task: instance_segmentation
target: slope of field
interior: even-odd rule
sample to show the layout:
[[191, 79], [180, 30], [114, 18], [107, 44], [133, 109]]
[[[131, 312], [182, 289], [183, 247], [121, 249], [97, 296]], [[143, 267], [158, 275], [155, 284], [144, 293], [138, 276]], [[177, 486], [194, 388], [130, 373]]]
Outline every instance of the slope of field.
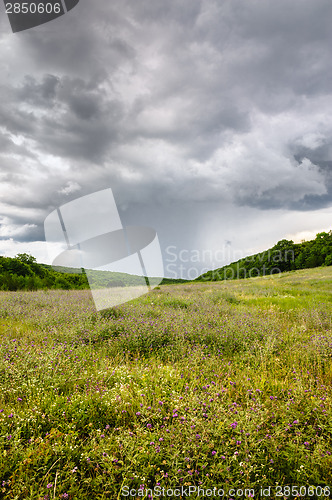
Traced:
[[209, 271], [198, 277], [195, 281], [215, 281], [254, 277], [276, 274], [283, 272], [332, 265], [332, 231], [318, 233], [315, 239], [308, 241], [303, 241], [297, 244], [290, 240], [283, 239], [278, 242], [271, 248], [257, 254], [251, 255], [217, 269]]
[[[0, 292], [0, 427], [1, 431], [0, 476], [0, 497], [7, 499], [123, 499], [128, 487], [136, 490], [135, 498], [148, 497], [147, 487], [223, 488], [227, 499], [229, 489], [252, 488], [256, 498], [261, 488], [271, 486], [271, 498], [278, 498], [287, 485], [303, 485], [302, 498], [329, 497], [329, 490], [316, 487], [332, 485], [332, 362], [332, 267], [326, 267], [244, 280], [162, 286], [145, 296], [117, 308], [97, 313], [88, 290], [9, 292]], [[192, 488], [192, 498], [199, 498]]]

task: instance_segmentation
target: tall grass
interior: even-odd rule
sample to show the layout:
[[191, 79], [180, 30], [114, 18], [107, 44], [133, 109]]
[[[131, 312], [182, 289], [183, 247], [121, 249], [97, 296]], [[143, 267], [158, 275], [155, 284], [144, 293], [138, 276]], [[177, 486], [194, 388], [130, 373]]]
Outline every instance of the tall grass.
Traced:
[[332, 478], [332, 422], [331, 418], [332, 342], [332, 268], [291, 272], [286, 275], [229, 282], [164, 286], [137, 300], [103, 312], [96, 313], [89, 291], [4, 292], [0, 294], [0, 427], [1, 431], [0, 476], [0, 498], [17, 500], [65, 498], [82, 500], [124, 498], [122, 487], [129, 486], [137, 490], [137, 498], [142, 498], [144, 488], [184, 486], [254, 488], [257, 496], [260, 487], [282, 485], [328, 485]]

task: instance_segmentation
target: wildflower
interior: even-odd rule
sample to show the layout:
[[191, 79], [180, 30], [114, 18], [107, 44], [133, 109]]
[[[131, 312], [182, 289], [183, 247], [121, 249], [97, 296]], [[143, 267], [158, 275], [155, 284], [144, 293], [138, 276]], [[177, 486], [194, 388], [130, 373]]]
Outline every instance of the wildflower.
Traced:
[[148, 423], [147, 426], [149, 428], [153, 427], [152, 426], [152, 424]]
[[105, 452], [103, 452], [103, 456], [107, 456], [107, 453]]
[[46, 487], [49, 489], [52, 488], [53, 484], [52, 483], [48, 483]]
[[13, 413], [10, 413], [8, 416], [8, 418], [13, 418], [14, 414], [13, 416]]
[[19, 398], [18, 396], [17, 401], [22, 401], [22, 398]]
[[152, 440], [152, 442], [150, 442], [150, 445], [154, 445], [155, 444]]
[[237, 426], [238, 424], [238, 423], [236, 421], [232, 423], [231, 426], [234, 430]]
[[165, 440], [161, 437], [162, 438], [159, 438], [160, 443], [161, 442]]
[[163, 402], [161, 401], [159, 401], [159, 405], [163, 405]]
[[238, 445], [241, 445], [241, 441], [236, 441], [237, 446]]
[[216, 455], [217, 452], [216, 451], [212, 451], [212, 454], [213, 456]]
[[136, 415], [139, 416], [142, 414], [140, 412], [136, 412]]
[[199, 439], [202, 437], [198, 434], [196, 434], [196, 438]]

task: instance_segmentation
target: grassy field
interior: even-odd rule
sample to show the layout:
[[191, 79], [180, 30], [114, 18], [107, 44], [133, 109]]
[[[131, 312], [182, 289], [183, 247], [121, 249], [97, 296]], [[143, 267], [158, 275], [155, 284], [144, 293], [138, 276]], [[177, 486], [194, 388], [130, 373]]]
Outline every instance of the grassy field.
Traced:
[[158, 487], [170, 490], [176, 487], [191, 488], [191, 498], [201, 498], [194, 488], [224, 488], [224, 498], [260, 497], [260, 488], [271, 486], [271, 498], [297, 498], [286, 486], [302, 486], [302, 498], [329, 498], [329, 489], [307, 489], [311, 486], [332, 486], [332, 412], [331, 408], [332, 352], [332, 267], [286, 273], [278, 276], [227, 282], [164, 286], [141, 298], [111, 310], [96, 313], [89, 291], [0, 292], [0, 420], [1, 434], [0, 473], [0, 497], [6, 499], [95, 499], [150, 498], [146, 488]]

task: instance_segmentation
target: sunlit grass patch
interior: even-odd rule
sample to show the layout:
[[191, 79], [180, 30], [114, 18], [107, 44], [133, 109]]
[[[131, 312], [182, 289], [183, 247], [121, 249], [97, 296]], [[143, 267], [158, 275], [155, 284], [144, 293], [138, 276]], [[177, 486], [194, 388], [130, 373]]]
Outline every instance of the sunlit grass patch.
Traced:
[[236, 281], [163, 286], [149, 294], [129, 303], [101, 312], [95, 311], [90, 294], [85, 291], [70, 292], [0, 293], [0, 444], [1, 496], [6, 499], [64, 498], [86, 500], [118, 497], [121, 485], [154, 487], [158, 482], [163, 487], [190, 484], [213, 488], [215, 484], [258, 487], [278, 484], [327, 484], [332, 478], [332, 408], [332, 308], [328, 283], [332, 283], [332, 268], [318, 270], [307, 270], [267, 279], [263, 278]]

